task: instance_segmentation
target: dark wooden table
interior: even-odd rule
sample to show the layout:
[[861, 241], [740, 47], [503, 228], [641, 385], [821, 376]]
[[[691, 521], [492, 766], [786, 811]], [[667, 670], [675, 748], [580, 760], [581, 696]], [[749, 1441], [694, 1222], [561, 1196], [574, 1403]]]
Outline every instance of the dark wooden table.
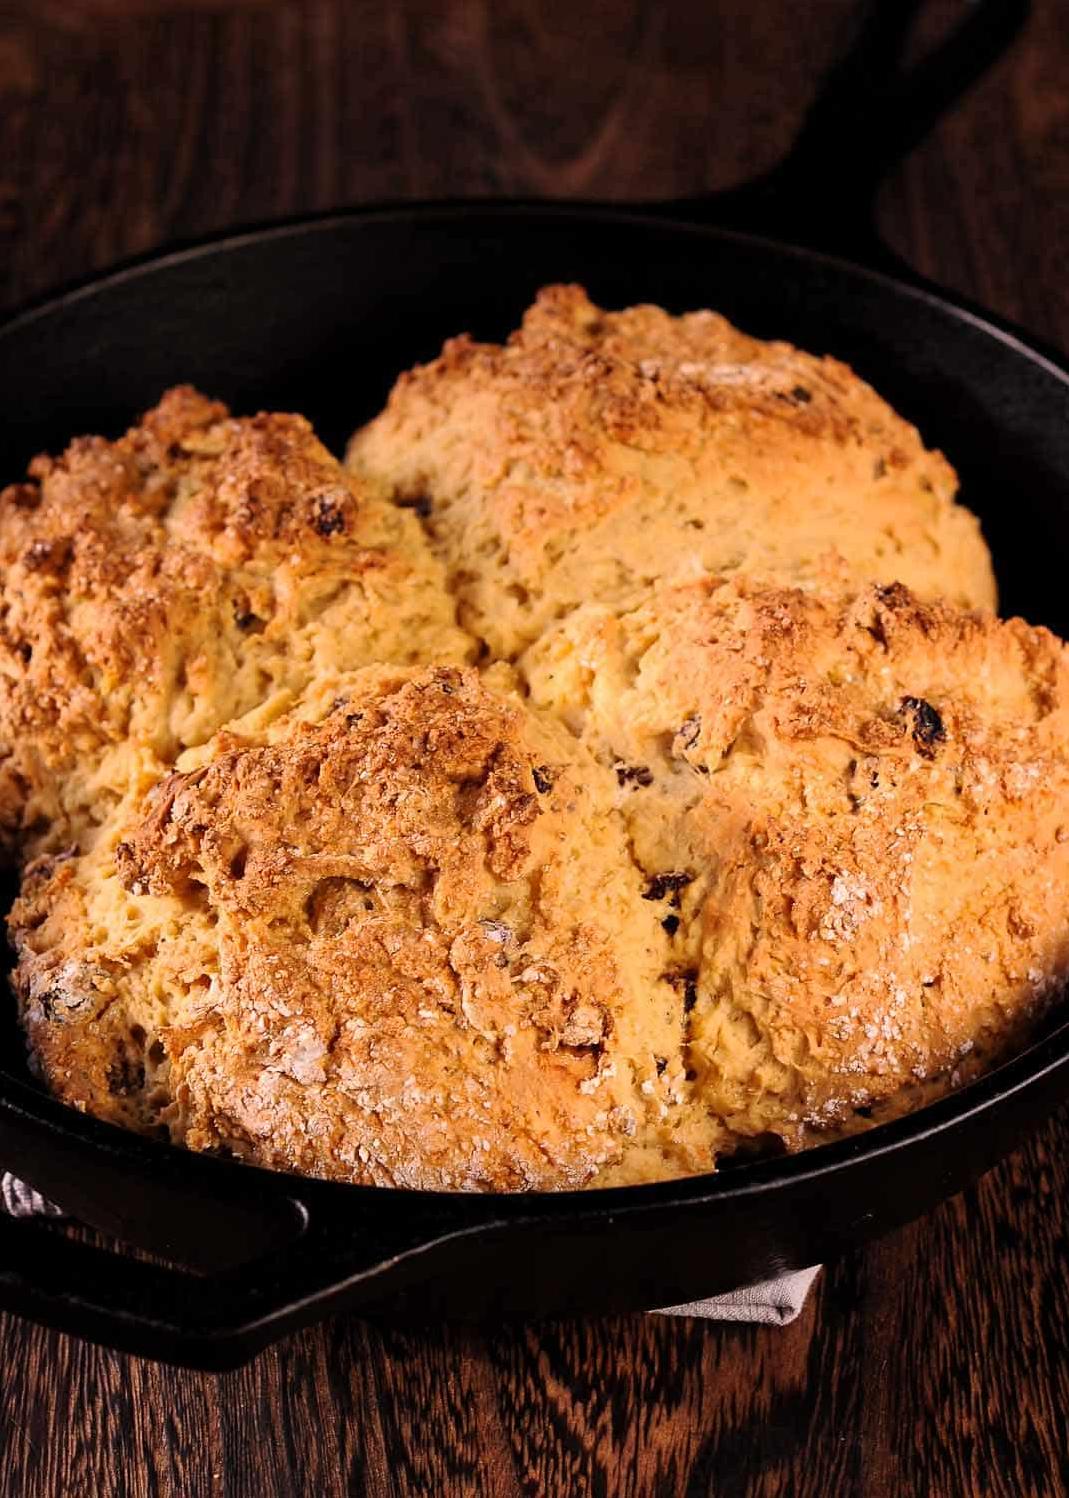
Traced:
[[[341, 1319], [298, 1336], [223, 1378], [163, 1369], [0, 1317], [1, 1491], [32, 1495], [507, 1494], [1053, 1494], [1068, 1491], [1069, 1303], [1065, 1262], [1069, 1214], [1069, 1113], [1065, 1112], [980, 1185], [919, 1223], [828, 1268], [800, 1319], [787, 1330], [749, 1329], [640, 1316], [481, 1331], [444, 1327], [416, 1334]], [[239, 222], [361, 200], [491, 193], [634, 198], [687, 194], [740, 179], [770, 163], [789, 140], [817, 77], [842, 40], [851, 0], [699, 3], [628, 0], [351, 0], [0, 0], [0, 303], [7, 305], [123, 256]], [[1028, 35], [884, 187], [878, 219], [888, 241], [927, 273], [1069, 348], [1069, 13], [1065, 0], [1038, 0]], [[932, 0], [924, 28], [932, 34], [958, 10], [949, 0]]]

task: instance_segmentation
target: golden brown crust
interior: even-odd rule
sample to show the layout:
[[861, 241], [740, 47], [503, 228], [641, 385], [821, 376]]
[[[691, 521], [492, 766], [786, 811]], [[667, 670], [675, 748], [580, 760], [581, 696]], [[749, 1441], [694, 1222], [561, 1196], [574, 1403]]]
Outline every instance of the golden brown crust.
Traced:
[[147, 755], [161, 766], [273, 693], [299, 691], [316, 671], [342, 669], [376, 661], [463, 660], [471, 647], [452, 623], [453, 610], [416, 522], [339, 468], [302, 417], [273, 414], [238, 420], [190, 389], [177, 389], [119, 441], [78, 438], [60, 459], [37, 458], [29, 481], [0, 493], [0, 827], [67, 838], [107, 813]]
[[904, 581], [924, 597], [944, 596], [968, 606], [993, 606], [995, 594], [989, 559], [974, 516], [954, 503], [956, 477], [942, 455], [925, 450], [916, 431], [839, 361], [747, 337], [711, 311], [676, 317], [649, 305], [609, 314], [594, 306], [578, 287], [545, 289], [505, 346], [453, 339], [435, 362], [401, 376], [384, 411], [350, 443], [349, 467], [381, 480], [402, 498], [427, 502], [431, 534], [450, 572], [465, 623], [500, 655], [510, 658], [571, 607], [596, 598], [612, 603], [674, 574], [747, 569], [817, 578], [839, 556], [860, 580]]
[[[53, 921], [63, 885], [103, 887], [102, 870], [61, 863], [43, 897], [25, 895], [14, 920], [26, 1021], [54, 1090], [106, 1117], [127, 1118], [131, 1107], [129, 1055], [157, 1047], [172, 1104], [158, 1113], [176, 1137], [198, 1148], [224, 1147], [262, 1163], [351, 1180], [451, 1189], [576, 1187], [624, 1159], [634, 1139], [659, 1144], [661, 1174], [711, 1164], [711, 1140], [699, 1154], [673, 1134], [674, 1097], [681, 1087], [681, 1008], [666, 991], [659, 1011], [646, 1000], [664, 963], [664, 938], [605, 805], [611, 783], [561, 731], [484, 685], [474, 673], [441, 668], [421, 673], [358, 672], [249, 743], [226, 738], [202, 768], [168, 777], [149, 797], [142, 820], [107, 852], [111, 904], [104, 941], [73, 955], [67, 933], [91, 927], [82, 911], [64, 927], [65, 962], [56, 964], [55, 932], [35, 924], [37, 910]], [[122, 970], [140, 1040], [101, 1027], [98, 1005], [86, 1027], [80, 997], [98, 973]], [[143, 930], [153, 922], [167, 927], [168, 1002], [156, 1013], [147, 1000], [165, 944], [145, 945]], [[133, 924], [134, 950], [123, 950], [122, 933]]]
[[629, 768], [621, 795], [636, 858], [652, 877], [677, 874], [676, 905], [675, 963], [692, 987], [688, 1053], [696, 1101], [741, 1134], [777, 1133], [794, 1145], [882, 1099], [950, 1084], [970, 1053], [989, 1063], [1019, 1041], [1023, 1027], [1069, 973], [1069, 753], [1069, 655], [1045, 630], [920, 602], [898, 585], [835, 598], [741, 578], [707, 579], [661, 591], [635, 610], [582, 609], [524, 659], [535, 703], [565, 715], [597, 758]]
[[264, 1164], [352, 1181], [478, 1191], [622, 1184], [709, 1169], [720, 1153], [776, 1138], [795, 1148], [931, 1097], [1007, 1053], [1069, 973], [1069, 682], [1065, 647], [1044, 631], [961, 608], [993, 602], [988, 556], [947, 463], [841, 364], [747, 338], [713, 313], [601, 312], [573, 287], [544, 292], [506, 348], [455, 340], [434, 364], [402, 378], [385, 413], [354, 440], [346, 475], [298, 416], [237, 419], [189, 389], [172, 392], [118, 443], [84, 438], [0, 499], [0, 826], [29, 860], [9, 926], [19, 957], [13, 980], [35, 1063], [58, 1096], [101, 1117]]

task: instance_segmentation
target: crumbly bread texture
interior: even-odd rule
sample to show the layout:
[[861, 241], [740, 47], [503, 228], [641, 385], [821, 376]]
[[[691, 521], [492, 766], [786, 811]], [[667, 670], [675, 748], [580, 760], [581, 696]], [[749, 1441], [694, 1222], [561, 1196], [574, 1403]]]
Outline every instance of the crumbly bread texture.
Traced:
[[130, 824], [102, 839], [87, 857], [39, 860], [14, 917], [24, 1020], [53, 1089], [93, 1113], [145, 1127], [157, 1122], [194, 1148], [225, 1148], [254, 1162], [349, 1180], [445, 1189], [577, 1187], [615, 1166], [629, 1179], [710, 1167], [714, 1146], [683, 1138], [682, 997], [658, 979], [666, 964], [666, 937], [644, 893], [612, 807], [613, 781], [560, 726], [469, 671], [437, 667], [421, 672], [365, 671], [318, 685], [294, 712], [259, 729], [224, 733], [199, 768], [171, 774], [142, 802]]
[[841, 557], [860, 581], [902, 581], [924, 598], [943, 597], [967, 607], [995, 607], [990, 560], [974, 516], [955, 502], [956, 475], [941, 454], [925, 450], [917, 432], [842, 363], [746, 336], [712, 311], [675, 317], [652, 305], [605, 313], [576, 286], [544, 290], [505, 346], [454, 338], [433, 363], [400, 376], [383, 413], [356, 435], [349, 448], [349, 467], [383, 481], [402, 502], [423, 506], [436, 549], [447, 565], [464, 621], [499, 656], [511, 658], [571, 608], [592, 598], [614, 603], [681, 573], [780, 570], [795, 578], [819, 577], [830, 558]]
[[573, 287], [543, 293], [505, 349], [455, 340], [436, 363], [402, 378], [385, 412], [353, 440], [346, 473], [295, 415], [237, 419], [191, 390], [174, 391], [120, 442], [84, 439], [0, 497], [0, 828], [25, 865], [9, 927], [19, 960], [12, 978], [35, 1065], [58, 1097], [105, 1119], [262, 1164], [356, 1182], [475, 1191], [630, 1184], [706, 1170], [731, 1151], [805, 1146], [937, 1096], [1017, 1046], [1069, 973], [1069, 683], [1066, 648], [1045, 631], [996, 618], [988, 554], [946, 463], [843, 365], [744, 337], [713, 313], [601, 312]]
[[184, 748], [203, 742], [224, 724], [276, 692], [295, 694], [316, 674], [379, 662], [462, 661], [471, 643], [453, 624], [454, 609], [416, 518], [384, 500], [374, 486], [345, 472], [300, 416], [274, 414], [231, 420], [225, 407], [183, 387], [173, 391], [122, 439], [79, 438], [60, 459], [36, 459], [27, 482], [0, 493], [0, 834], [27, 844], [67, 841], [108, 814], [132, 781], [165, 769]]
[[816, 1128], [852, 1123], [859, 1108], [926, 1097], [1006, 1053], [1069, 972], [1069, 653], [1048, 631], [919, 601], [899, 584], [834, 598], [736, 576], [663, 588], [631, 611], [588, 605], [534, 647], [524, 662], [534, 704], [565, 719], [594, 757], [617, 768], [620, 807], [649, 892], [673, 918], [673, 963], [688, 993], [686, 1051], [694, 1102], [742, 1136], [776, 1135], [796, 1147]]

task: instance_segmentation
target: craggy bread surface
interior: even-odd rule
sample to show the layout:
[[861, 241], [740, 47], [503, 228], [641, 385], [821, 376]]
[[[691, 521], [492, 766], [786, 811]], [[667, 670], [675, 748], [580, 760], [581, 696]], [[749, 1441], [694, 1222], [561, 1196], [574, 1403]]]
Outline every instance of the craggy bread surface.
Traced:
[[1063, 645], [1045, 630], [920, 601], [897, 583], [831, 597], [740, 576], [703, 579], [659, 590], [631, 611], [590, 604], [576, 611], [524, 658], [533, 703], [562, 717], [596, 758], [618, 767], [621, 817], [672, 932], [672, 965], [688, 995], [686, 1047], [693, 1102], [742, 1135], [774, 1134], [793, 1147], [821, 1126], [851, 1126], [860, 1108], [909, 1102], [999, 1056], [1057, 989], [1069, 966], [1069, 658]]
[[941, 454], [926, 450], [917, 432], [844, 364], [779, 343], [753, 340], [712, 311], [674, 317], [652, 305], [606, 313], [575, 286], [543, 290], [516, 333], [502, 346], [455, 338], [434, 362], [400, 376], [384, 411], [349, 444], [348, 466], [385, 482], [400, 501], [424, 507], [431, 539], [449, 571], [463, 621], [500, 656], [511, 658], [571, 608], [592, 598], [616, 602], [680, 573], [777, 570], [802, 578], [819, 576], [830, 558], [842, 558], [860, 581], [902, 581], [923, 597], [943, 597], [967, 607], [994, 608], [995, 592], [989, 557], [974, 515], [955, 502], [956, 475]]
[[156, 775], [180, 754], [277, 691], [294, 693], [319, 673], [377, 662], [461, 661], [471, 644], [453, 625], [454, 608], [416, 519], [343, 470], [300, 416], [271, 414], [233, 420], [223, 405], [179, 387], [120, 440], [77, 439], [60, 458], [37, 458], [27, 480], [0, 495], [0, 755], [0, 834], [27, 842], [68, 840], [105, 814], [134, 778]]
[[799, 1148], [928, 1100], [1018, 1046], [1069, 970], [1069, 786], [1066, 648], [1046, 631], [994, 618], [991, 566], [974, 518], [956, 502], [951, 468], [843, 365], [745, 337], [712, 313], [600, 312], [575, 287], [548, 290], [504, 349], [454, 340], [435, 364], [403, 376], [385, 412], [353, 439], [346, 473], [298, 416], [236, 418], [191, 390], [176, 390], [119, 442], [83, 438], [0, 502], [0, 816], [25, 870], [9, 924], [18, 959], [13, 979], [34, 1062], [57, 1095], [97, 1116], [262, 1164], [353, 1181], [443, 1189], [518, 1190], [632, 1183], [707, 1170], [734, 1149]]
[[[628, 856], [623, 827], [612, 815], [612, 777], [575, 746], [564, 728], [471, 671], [442, 667], [402, 673], [371, 669], [319, 683], [294, 712], [261, 728], [224, 734], [201, 767], [168, 775], [86, 859], [40, 859], [15, 917], [22, 957], [17, 976], [29, 1031], [54, 1086], [92, 1112], [115, 1115], [115, 1048], [123, 1049], [118, 1104], [133, 1124], [165, 1124], [173, 1137], [199, 1148], [223, 1147], [260, 1162], [386, 1184], [511, 1189], [580, 1185], [639, 1146], [684, 1170], [704, 1162], [681, 1148], [682, 1008], [670, 986], [658, 985], [666, 941]], [[100, 937], [76, 950], [74, 932]]]

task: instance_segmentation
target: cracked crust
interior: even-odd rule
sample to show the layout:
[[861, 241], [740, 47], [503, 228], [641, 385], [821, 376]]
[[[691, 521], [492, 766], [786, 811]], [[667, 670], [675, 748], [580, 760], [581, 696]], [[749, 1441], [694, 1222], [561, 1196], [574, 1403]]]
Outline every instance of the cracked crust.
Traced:
[[[583, 1186], [595, 1175], [675, 1174], [712, 1165], [715, 1129], [688, 1141], [682, 1131], [681, 1007], [669, 988], [652, 1004], [666, 944], [609, 810], [611, 781], [561, 729], [470, 672], [439, 668], [414, 674], [368, 670], [318, 687], [296, 711], [254, 736], [222, 735], [198, 768], [173, 773], [141, 804], [142, 816], [88, 860], [65, 859], [36, 871], [13, 916], [25, 1019], [52, 1089], [98, 1116], [166, 1125], [173, 1137], [197, 1148], [223, 1148], [259, 1163], [354, 1181], [446, 1189], [548, 1189]], [[73, 951], [71, 931], [100, 936]], [[114, 1029], [106, 1005], [117, 994]]]
[[35, 459], [28, 481], [0, 493], [0, 831], [33, 849], [36, 838], [62, 844], [103, 819], [131, 782], [157, 774], [181, 752], [275, 693], [294, 695], [317, 673], [379, 662], [463, 661], [472, 647], [453, 623], [453, 607], [415, 518], [384, 502], [373, 486], [346, 473], [317, 440], [304, 417], [274, 414], [232, 420], [225, 407], [183, 387], [172, 391], [121, 439], [78, 438], [60, 459]]
[[435, 547], [446, 563], [465, 623], [499, 655], [510, 659], [571, 608], [590, 599], [614, 603], [678, 574], [747, 570], [818, 579], [841, 558], [859, 581], [903, 581], [923, 597], [942, 596], [968, 607], [994, 607], [995, 591], [988, 554], [974, 516], [955, 502], [956, 476], [941, 454], [925, 450], [917, 432], [842, 363], [749, 337], [710, 311], [674, 317], [651, 305], [605, 313], [576, 286], [545, 289], [504, 347], [453, 338], [435, 362], [400, 376], [384, 412], [352, 439], [347, 460], [353, 471], [381, 480], [403, 501], [424, 505]]
[[619, 802], [639, 861], [653, 875], [648, 895], [671, 917], [674, 964], [691, 991], [687, 1053], [695, 1101], [741, 1135], [777, 1135], [794, 1147], [887, 1099], [900, 1108], [925, 1099], [1006, 1054], [1069, 973], [1069, 653], [1048, 631], [921, 602], [899, 585], [834, 597], [740, 578], [707, 579], [662, 590], [631, 611], [592, 606], [578, 611], [523, 660], [534, 703], [564, 717], [597, 759], [620, 770]]
[[9, 925], [19, 958], [13, 979], [34, 1062], [59, 1097], [102, 1118], [259, 1163], [357, 1182], [485, 1191], [623, 1184], [705, 1170], [734, 1149], [801, 1146], [928, 1100], [1016, 1045], [1069, 971], [1069, 764], [1065, 648], [1044, 631], [963, 609], [994, 602], [989, 562], [974, 519], [954, 503], [955, 475], [872, 391], [838, 363], [747, 338], [712, 313], [600, 312], [574, 287], [543, 293], [505, 349], [455, 340], [436, 363], [402, 378], [385, 413], [354, 439], [346, 474], [295, 415], [238, 419], [191, 390], [173, 391], [119, 442], [83, 438], [0, 500], [0, 829], [26, 861]]

